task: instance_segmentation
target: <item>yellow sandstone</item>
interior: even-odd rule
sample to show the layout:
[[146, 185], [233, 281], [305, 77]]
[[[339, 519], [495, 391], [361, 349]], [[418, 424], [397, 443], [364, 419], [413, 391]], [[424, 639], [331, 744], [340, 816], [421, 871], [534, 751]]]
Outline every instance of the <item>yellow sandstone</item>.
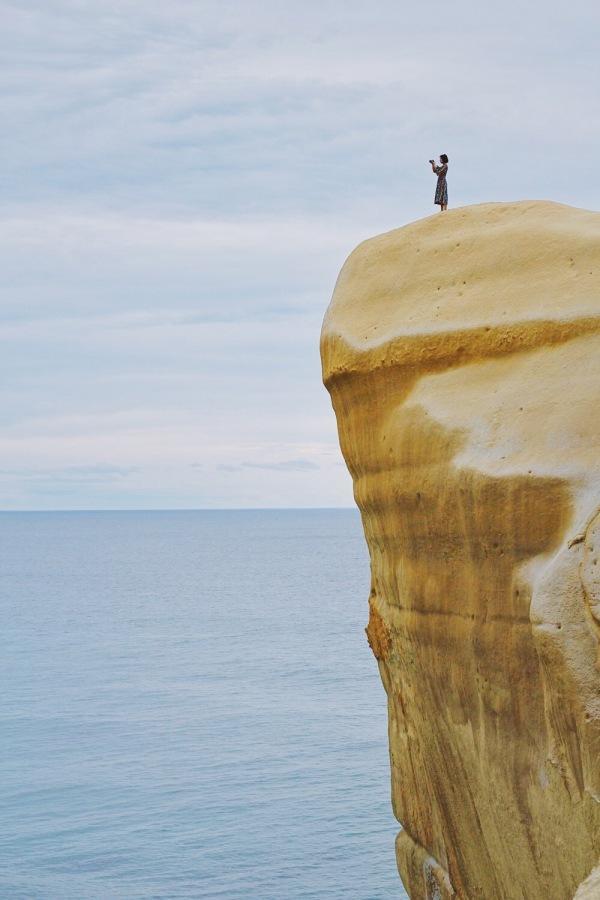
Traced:
[[598, 643], [600, 632], [600, 214], [551, 203], [485, 204], [448, 211], [364, 242], [346, 260], [324, 321], [321, 340], [323, 375], [336, 414], [341, 447], [353, 480], [371, 560], [370, 618], [367, 633], [387, 692], [393, 808], [403, 827], [397, 839], [397, 867], [412, 900], [567, 900], [600, 896], [600, 722]]

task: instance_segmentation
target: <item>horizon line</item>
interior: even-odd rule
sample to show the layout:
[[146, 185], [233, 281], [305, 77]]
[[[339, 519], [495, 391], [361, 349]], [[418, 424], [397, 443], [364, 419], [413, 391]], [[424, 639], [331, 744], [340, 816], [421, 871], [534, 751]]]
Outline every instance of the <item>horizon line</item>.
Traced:
[[187, 507], [133, 508], [80, 508], [34, 509], [0, 509], [0, 514], [27, 513], [81, 513], [92, 512], [96, 513], [141, 512], [226, 512], [265, 511], [271, 512], [280, 511], [339, 511], [358, 510], [358, 506], [339, 506], [295, 507]]

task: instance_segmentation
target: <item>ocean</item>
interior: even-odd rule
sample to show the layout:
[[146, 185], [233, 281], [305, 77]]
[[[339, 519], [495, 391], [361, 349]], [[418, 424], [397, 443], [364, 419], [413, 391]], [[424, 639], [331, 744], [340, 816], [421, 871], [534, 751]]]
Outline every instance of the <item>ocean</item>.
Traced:
[[394, 839], [398, 827], [391, 812], [385, 695], [365, 634], [370, 569], [358, 513], [351, 510], [0, 513], [0, 595], [3, 629], [0, 765], [0, 897], [21, 900], [212, 898], [271, 900], [382, 900], [406, 897], [395, 868]]

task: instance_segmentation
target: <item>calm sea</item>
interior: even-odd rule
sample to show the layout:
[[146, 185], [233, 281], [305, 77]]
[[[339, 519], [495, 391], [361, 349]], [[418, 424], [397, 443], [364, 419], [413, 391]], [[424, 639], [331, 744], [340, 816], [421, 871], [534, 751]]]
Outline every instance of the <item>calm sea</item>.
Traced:
[[397, 830], [389, 799], [385, 695], [364, 636], [370, 573], [358, 515], [355, 511], [295, 511], [6, 513], [0, 515], [0, 596], [3, 634], [0, 763], [0, 898], [58, 900], [101, 898], [219, 898], [269, 900], [376, 899], [405, 897], [395, 869], [394, 837]]

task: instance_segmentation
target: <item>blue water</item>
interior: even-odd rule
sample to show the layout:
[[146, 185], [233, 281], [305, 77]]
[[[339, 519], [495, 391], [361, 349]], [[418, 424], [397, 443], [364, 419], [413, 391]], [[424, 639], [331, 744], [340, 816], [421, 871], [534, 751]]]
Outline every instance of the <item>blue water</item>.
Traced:
[[390, 808], [385, 695], [363, 631], [367, 616], [369, 568], [358, 516], [354, 511], [11, 513], [0, 514], [0, 601], [3, 630], [0, 765], [0, 898], [58, 900], [94, 898], [218, 898], [270, 900], [341, 898], [376, 900], [405, 897], [395, 867], [393, 843], [397, 827]]

